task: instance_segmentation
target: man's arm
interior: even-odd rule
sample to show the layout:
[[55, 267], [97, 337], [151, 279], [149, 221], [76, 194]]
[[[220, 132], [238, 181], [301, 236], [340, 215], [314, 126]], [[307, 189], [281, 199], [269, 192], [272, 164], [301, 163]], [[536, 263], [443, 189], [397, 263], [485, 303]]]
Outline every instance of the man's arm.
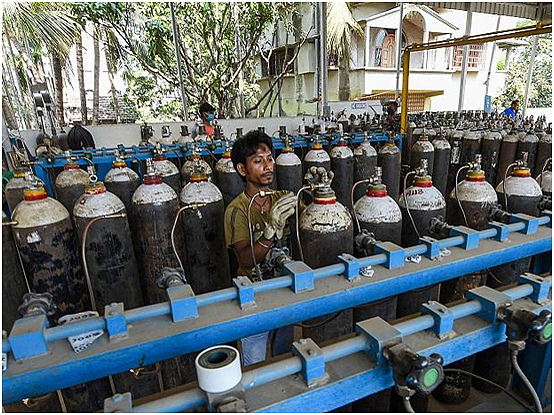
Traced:
[[[239, 264], [241, 268], [250, 269], [254, 267], [254, 262], [252, 257], [252, 253], [250, 245], [250, 241], [246, 240], [241, 240], [232, 245], [234, 251], [238, 259]], [[262, 262], [269, 251], [272, 245], [272, 241], [267, 240], [261, 235], [257, 241], [254, 241], [254, 254], [256, 259], [256, 263], [259, 264]]]

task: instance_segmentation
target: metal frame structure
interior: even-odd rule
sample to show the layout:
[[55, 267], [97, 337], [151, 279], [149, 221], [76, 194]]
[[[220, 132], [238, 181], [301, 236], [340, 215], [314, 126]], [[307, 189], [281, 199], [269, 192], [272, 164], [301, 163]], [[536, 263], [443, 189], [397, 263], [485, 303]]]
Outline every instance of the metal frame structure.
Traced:
[[552, 23], [545, 24], [539, 23], [535, 26], [513, 29], [470, 36], [465, 36], [461, 38], [443, 40], [424, 44], [419, 44], [415, 43], [406, 47], [403, 54], [403, 78], [401, 98], [401, 133], [406, 134], [408, 125], [408, 102], [410, 53], [415, 52], [457, 46], [463, 46], [473, 44], [479, 44], [506, 39], [530, 36], [544, 34], [552, 32]]
[[[116, 147], [96, 149], [76, 150], [69, 151], [72, 157], [90, 159], [97, 167], [97, 175], [99, 180], [103, 180], [106, 174], [111, 168], [117, 153], [125, 159], [130, 168], [132, 161], [140, 161], [153, 157], [155, 147], [152, 143], [146, 146], [126, 146], [120, 145]], [[162, 144], [161, 149], [168, 158], [182, 158], [187, 157], [193, 152], [193, 147], [199, 149], [201, 154], [205, 156], [212, 154], [220, 155], [225, 151], [226, 143], [233, 143], [225, 140], [215, 140], [211, 142], [199, 142], [183, 144]], [[50, 196], [54, 196], [53, 184], [48, 169], [63, 167], [67, 160], [65, 154], [52, 157], [42, 157], [31, 163], [35, 168], [35, 174], [43, 181]], [[302, 135], [287, 135], [291, 140], [293, 148], [307, 148], [317, 139], [330, 145], [337, 145], [341, 134], [336, 133], [332, 134]], [[357, 144], [367, 138], [371, 142], [385, 142], [390, 138], [382, 133], [356, 133], [350, 134], [343, 134], [342, 136], [349, 144]], [[273, 137], [273, 146], [276, 151], [285, 148], [285, 139], [278, 137]], [[393, 138], [401, 150], [402, 144], [402, 135], [397, 135]], [[75, 161], [83, 166], [88, 163], [84, 160]]]
[[[209, 347], [396, 295], [522, 258], [535, 256], [536, 270], [552, 268], [544, 254], [551, 252], [552, 240], [551, 230], [552, 216], [548, 211], [545, 216], [512, 215], [512, 223], [508, 225], [492, 222], [487, 230], [475, 231], [465, 227], [454, 227], [449, 238], [438, 240], [426, 237], [421, 239], [421, 244], [405, 249], [391, 243], [378, 243], [373, 256], [357, 259], [349, 255], [341, 255], [337, 264], [313, 270], [299, 260], [286, 264], [284, 277], [255, 282], [240, 276], [233, 281], [235, 287], [195, 296], [189, 285], [172, 286], [167, 289], [167, 302], [125, 311], [122, 302], [107, 306], [103, 316], [50, 328], [46, 316], [37, 315], [17, 320], [8, 337], [2, 341], [2, 351], [7, 354], [7, 370], [3, 373], [2, 392], [3, 403], [10, 403], [26, 397], [39, 396], [49, 392]], [[75, 354], [67, 341], [68, 336], [76, 336], [103, 329], [106, 333], [80, 354]], [[545, 291], [545, 285], [532, 277], [527, 277], [523, 295]], [[430, 317], [418, 320], [417, 331], [429, 328]], [[406, 262], [406, 258], [423, 255], [419, 263]], [[373, 266], [374, 275], [368, 278], [362, 269]], [[443, 247], [452, 250], [448, 257], [440, 257]]]

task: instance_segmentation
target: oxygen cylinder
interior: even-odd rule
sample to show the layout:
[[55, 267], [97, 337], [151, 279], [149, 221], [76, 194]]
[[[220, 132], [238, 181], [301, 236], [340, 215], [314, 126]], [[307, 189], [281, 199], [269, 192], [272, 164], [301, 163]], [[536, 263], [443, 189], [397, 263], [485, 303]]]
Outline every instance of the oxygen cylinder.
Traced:
[[518, 143], [518, 137], [516, 131], [512, 129], [507, 136], [503, 138], [501, 146], [496, 179], [496, 186], [503, 180], [505, 172], [508, 166], [513, 163], [516, 159], [516, 155]]
[[[522, 213], [534, 216], [540, 216], [538, 204], [542, 196], [542, 192], [540, 186], [531, 176], [531, 172], [529, 167], [516, 167], [513, 171], [512, 175], [508, 177], [504, 183], [500, 182], [496, 188], [499, 200], [505, 210], [511, 213]], [[506, 202], [504, 194], [507, 194], [507, 207]]]
[[410, 165], [410, 151], [413, 145], [416, 140], [414, 140], [414, 133], [417, 129], [418, 136], [421, 132], [418, 128], [415, 122], [412, 120], [410, 115], [408, 115], [409, 120], [407, 132], [403, 141], [402, 150], [401, 155], [403, 163]]
[[296, 194], [302, 186], [302, 163], [299, 157], [296, 155], [291, 147], [287, 145], [283, 150], [283, 152], [276, 158], [275, 163], [276, 185], [276, 189], [281, 190], [287, 190]]
[[245, 187], [245, 183], [235, 169], [232, 162], [230, 150], [227, 147], [226, 150], [223, 154], [221, 159], [215, 164], [215, 181], [223, 196], [224, 206], [227, 207], [232, 200], [243, 191]]
[[[330, 185], [332, 177], [324, 173], [320, 181], [326, 185], [314, 192], [314, 202], [307, 206], [299, 218], [299, 233], [304, 262], [313, 269], [333, 264], [338, 261], [337, 257], [344, 253], [353, 254], [353, 245], [354, 231], [352, 218], [347, 208], [336, 200], [335, 194]], [[325, 341], [342, 336], [351, 332], [353, 328], [352, 310], [348, 309], [333, 315], [326, 315], [303, 322], [302, 338], [310, 338], [319, 344]]]
[[539, 139], [531, 128], [523, 137], [519, 139], [517, 146], [517, 150], [516, 159], [521, 159], [523, 154], [523, 153], [527, 153], [527, 165], [529, 168], [532, 176], [537, 176], [534, 173], [535, 161], [536, 161], [538, 145], [539, 145]]
[[[117, 196], [107, 190], [101, 181], [88, 185], [85, 192], [77, 201], [74, 208], [74, 221], [81, 243], [85, 245], [86, 262], [96, 305], [96, 310], [102, 315], [106, 305], [113, 303], [123, 302], [126, 309], [138, 308], [144, 304], [143, 295], [128, 221], [124, 204]], [[157, 375], [145, 375], [135, 379], [129, 371], [113, 377], [117, 391], [129, 391], [136, 397], [143, 397], [159, 391]], [[102, 218], [108, 215], [123, 215], [119, 217]], [[152, 373], [154, 368], [145, 368], [146, 373]], [[84, 237], [87, 231], [85, 242]]]
[[27, 168], [20, 168], [15, 168], [14, 175], [7, 183], [4, 189], [4, 193], [9, 209], [13, 216], [14, 209], [23, 199], [24, 190], [33, 186], [37, 183], [43, 183]]
[[382, 169], [382, 182], [387, 187], [388, 195], [396, 201], [399, 197], [401, 162], [401, 156], [400, 151], [396, 145], [395, 145], [393, 140], [388, 140], [378, 151], [378, 156], [377, 163]]
[[15, 321], [22, 316], [18, 313], [18, 307], [21, 305], [24, 294], [29, 292], [26, 278], [21, 265], [14, 239], [13, 232], [11, 228], [12, 223], [4, 212], [2, 212], [2, 310], [2, 329], [9, 333]]
[[[353, 150], [354, 162], [354, 173], [353, 184], [361, 180], [366, 179], [374, 174], [377, 163], [377, 152], [368, 140], [364, 139], [360, 144], [360, 145]], [[354, 190], [354, 201], [356, 201], [363, 197], [365, 193], [363, 187], [359, 186]], [[350, 200], [347, 205], [350, 206]]]
[[[484, 172], [478, 168], [476, 168], [468, 172], [467, 176], [450, 195], [448, 202], [448, 224], [467, 226], [476, 230], [485, 230], [488, 225], [488, 215], [490, 207], [497, 203], [497, 195], [491, 184], [486, 181]], [[434, 391], [433, 396], [440, 401], [452, 404], [459, 404], [466, 401], [469, 397], [472, 381], [470, 376], [455, 372], [445, 374], [445, 381]], [[463, 299], [467, 291], [484, 284], [486, 280], [486, 272], [478, 272], [443, 282], [440, 289], [440, 303], [446, 304]], [[475, 356], [469, 356], [450, 365], [448, 367], [472, 372], [475, 364]], [[460, 211], [460, 203], [464, 212]]]
[[448, 178], [448, 174], [450, 165], [451, 149], [450, 143], [446, 139], [443, 130], [432, 142], [434, 149], [434, 165], [432, 177], [433, 182], [436, 188], [446, 197]]
[[203, 168], [201, 161], [197, 159], [197, 164], [188, 184], [181, 190], [180, 199], [182, 205], [204, 204], [203, 206], [183, 211], [183, 225], [186, 257], [185, 268], [185, 274], [196, 295], [229, 287], [231, 286], [228, 253], [225, 243], [224, 230], [224, 208], [223, 197], [219, 189], [212, 183], [208, 181], [208, 177]]
[[54, 316], [56, 320], [64, 314], [71, 314], [90, 309], [87, 286], [81, 266], [74, 229], [68, 212], [62, 204], [56, 200], [48, 197], [44, 187], [34, 187], [25, 190], [24, 199], [13, 212], [12, 220], [18, 223], [12, 227], [16, 244], [18, 248], [31, 291], [38, 293], [48, 292], [53, 295], [54, 303], [58, 307]]
[[332, 149], [330, 154], [331, 162], [331, 169], [334, 174], [334, 179], [332, 182], [332, 187], [338, 202], [345, 206], [350, 206], [351, 192], [353, 181], [354, 169], [353, 152], [347, 145], [342, 136], [337, 146]]
[[414, 143], [411, 150], [411, 164], [412, 168], [416, 168], [420, 166], [420, 163], [422, 159], [428, 160], [427, 161], [429, 175], [433, 175], [434, 157], [434, 146], [429, 140], [428, 136], [422, 135], [419, 140]]
[[551, 184], [552, 186], [552, 171], [550, 170], [545, 170], [542, 174], [537, 177], [537, 183], [539, 183], [542, 192], [544, 196], [552, 197]]
[[139, 175], [128, 167], [124, 161], [118, 157], [112, 164], [112, 168], [106, 173], [104, 180], [104, 184], [107, 191], [112, 193], [120, 199], [123, 203], [127, 212], [131, 212], [132, 204], [132, 197], [134, 192], [140, 184], [140, 179]]
[[193, 152], [187, 161], [183, 165], [181, 172], [181, 177], [183, 185], [185, 185], [190, 182], [190, 178], [194, 170], [194, 166], [197, 160], [199, 160], [203, 170], [207, 175], [209, 180], [211, 181], [213, 175], [211, 166], [205, 161], [201, 157], [199, 153]]
[[539, 139], [536, 157], [534, 172], [534, 176], [539, 175], [543, 169], [547, 159], [552, 158], [552, 137], [551, 132], [549, 127], [548, 131]]
[[303, 165], [303, 173], [304, 175], [309, 171], [312, 166], [325, 168], [326, 172], [331, 170], [331, 160], [328, 153], [324, 150], [320, 142], [316, 140], [311, 150], [307, 152], [304, 158]]
[[447, 189], [446, 194], [449, 194], [454, 187], [456, 174], [461, 165], [462, 144], [462, 140], [464, 133], [463, 129], [459, 126], [453, 133], [450, 141], [451, 149], [450, 164], [448, 172], [448, 176]]
[[153, 165], [155, 173], [161, 177], [163, 182], [168, 184], [178, 195], [181, 189], [181, 180], [179, 171], [175, 164], [168, 160], [165, 155], [161, 154], [156, 154], [153, 158]]
[[[420, 236], [430, 236], [429, 227], [431, 219], [440, 216], [444, 218], [446, 213], [446, 205], [445, 200], [441, 193], [433, 186], [431, 177], [426, 174], [416, 176], [413, 184], [400, 196], [399, 205], [402, 212], [402, 242], [405, 247], [416, 245]], [[418, 312], [421, 304], [438, 298], [438, 292], [439, 284], [432, 287], [427, 287], [402, 294], [398, 297], [397, 316], [399, 318]]]
[[463, 136], [462, 140], [462, 144], [461, 165], [464, 165], [471, 161], [475, 159], [476, 154], [480, 153], [480, 147], [481, 145], [480, 136], [477, 130], [473, 129], [466, 129]]
[[89, 183], [89, 174], [80, 168], [78, 164], [70, 161], [65, 164], [63, 171], [56, 177], [55, 183], [56, 197], [59, 202], [61, 202], [71, 215], [75, 202], [84, 192], [86, 187]]
[[[141, 273], [143, 293], [145, 294], [146, 304], [156, 304], [167, 300], [166, 291], [159, 288], [156, 282], [161, 275], [164, 267], [179, 268], [179, 262], [175, 256], [171, 239], [171, 233], [179, 205], [178, 196], [170, 186], [163, 182], [160, 176], [151, 173], [144, 176], [144, 183], [138, 187], [133, 195], [132, 202], [133, 206], [132, 211], [134, 239], [136, 243]], [[162, 363], [161, 373], [165, 389], [169, 389], [183, 384], [185, 380], [181, 374], [184, 370], [179, 369], [180, 359], [176, 357]], [[183, 257], [183, 242], [182, 227], [178, 226], [175, 229], [175, 248], [182, 259]]]
[[177, 140], [177, 143], [185, 145], [189, 143], [193, 143], [194, 141], [190, 135], [189, 132], [188, 127], [185, 125], [181, 125], [180, 128], [180, 135]]
[[484, 135], [482, 142], [481, 148], [482, 154], [482, 166], [485, 176], [485, 180], [493, 186], [496, 184], [497, 170], [500, 154], [500, 150], [502, 142], [502, 136], [499, 129], [493, 129]]

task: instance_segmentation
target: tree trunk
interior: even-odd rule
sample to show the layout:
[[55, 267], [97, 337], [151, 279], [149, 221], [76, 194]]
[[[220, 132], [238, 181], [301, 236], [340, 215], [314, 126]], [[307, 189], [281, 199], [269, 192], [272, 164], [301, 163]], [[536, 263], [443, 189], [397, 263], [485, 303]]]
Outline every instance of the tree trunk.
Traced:
[[350, 73], [349, 68], [349, 60], [347, 56], [339, 57], [338, 70], [339, 99], [339, 101], [350, 101], [350, 82], [349, 77]]
[[93, 38], [94, 60], [94, 74], [93, 97], [93, 115], [92, 124], [94, 125], [98, 124], [99, 120], [99, 96], [100, 66], [100, 55], [99, 32], [98, 28], [95, 24], [93, 32]]
[[76, 57], [77, 71], [79, 91], [80, 98], [81, 112], [81, 121], [82, 125], [88, 125], [88, 116], [86, 94], [85, 84], [84, 77], [83, 54], [83, 49], [81, 32], [78, 36], [76, 39]]
[[108, 77], [109, 79], [111, 92], [115, 115], [115, 120], [116, 124], [121, 122], [117, 92], [116, 87], [115, 89], [114, 79], [113, 66], [110, 58], [105, 49], [105, 56], [107, 64]]
[[52, 59], [53, 73], [55, 82], [56, 98], [56, 106], [57, 110], [58, 122], [61, 127], [65, 125], [64, 111], [63, 98], [63, 87], [62, 66], [61, 61], [58, 55], [52, 53]]

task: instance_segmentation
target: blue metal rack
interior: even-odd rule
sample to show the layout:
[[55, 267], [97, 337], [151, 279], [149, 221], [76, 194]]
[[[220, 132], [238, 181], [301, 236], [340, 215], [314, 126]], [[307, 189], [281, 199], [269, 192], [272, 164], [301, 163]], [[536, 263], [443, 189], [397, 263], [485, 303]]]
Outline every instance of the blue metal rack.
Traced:
[[[89, 159], [96, 167], [99, 180], [103, 180], [106, 174], [112, 167], [116, 152], [124, 157], [129, 167], [134, 162], [145, 160], [153, 156], [155, 148], [153, 144], [143, 146], [126, 146], [120, 145], [115, 147], [96, 149], [74, 150], [70, 151], [72, 157]], [[182, 158], [187, 157], [193, 152], [193, 146], [199, 149], [201, 154], [205, 156], [223, 154], [227, 143], [232, 145], [232, 141], [220, 140], [214, 140], [210, 142], [203, 141], [184, 144], [162, 144], [161, 148], [167, 158]], [[35, 174], [43, 181], [50, 196], [54, 196], [53, 185], [49, 169], [63, 167], [67, 160], [65, 154], [51, 157], [41, 157], [32, 163], [35, 168]], [[289, 136], [293, 148], [307, 148], [318, 138], [323, 144], [336, 145], [341, 137], [337, 132], [336, 134]], [[352, 133], [341, 136], [350, 144], [356, 144], [361, 142], [365, 139], [375, 143], [388, 141], [388, 136], [381, 133]], [[275, 150], [282, 150], [285, 146], [285, 140], [281, 137], [273, 137], [273, 145]], [[394, 139], [398, 147], [402, 147], [402, 135], [396, 135]], [[81, 159], [76, 162], [82, 165], [87, 165], [87, 161]]]
[[[121, 372], [259, 333], [435, 284], [522, 258], [550, 252], [552, 248], [551, 215], [536, 218], [525, 215], [514, 215], [514, 223], [507, 225], [492, 223], [486, 231], [476, 231], [463, 227], [454, 228], [450, 237], [442, 240], [422, 239], [422, 244], [405, 249], [389, 243], [378, 244], [379, 254], [359, 259], [341, 255], [337, 264], [313, 270], [300, 261], [286, 264], [287, 276], [243, 285], [239, 279], [235, 279], [235, 287], [195, 296], [188, 284], [167, 289], [168, 302], [125, 311], [122, 302], [106, 307], [104, 316], [50, 328], [45, 316], [34, 316], [21, 319], [16, 322], [8, 338], [2, 341], [2, 351], [8, 354], [8, 370], [3, 374], [2, 391], [3, 403], [10, 403], [22, 398], [37, 396], [59, 389]], [[432, 314], [394, 327], [406, 335], [434, 327], [439, 331], [448, 329], [447, 322], [437, 323]], [[74, 354], [66, 338], [99, 329], [105, 330], [107, 334], [96, 340], [90, 348], [79, 354]], [[538, 302], [548, 290], [551, 279], [538, 280], [527, 276], [516, 295], [527, 296]], [[502, 329], [497, 322], [491, 322], [490, 346], [505, 340]], [[473, 301], [460, 308], [460, 318], [480, 311]], [[359, 271], [368, 265], [374, 268], [374, 277], [363, 277]], [[450, 247], [451, 255], [441, 258], [436, 254], [442, 247]], [[405, 262], [406, 257], [424, 255], [420, 263]], [[365, 377], [387, 376], [382, 368]], [[377, 383], [386, 388], [390, 380], [380, 377]], [[546, 384], [541, 370], [535, 384]], [[450, 351], [461, 348], [459, 343], [453, 342]], [[257, 307], [243, 307], [253, 300]], [[541, 361], [548, 363], [548, 355], [543, 354]], [[549, 267], [543, 261], [537, 267]], [[474, 353], [473, 349], [468, 349], [467, 354]]]

